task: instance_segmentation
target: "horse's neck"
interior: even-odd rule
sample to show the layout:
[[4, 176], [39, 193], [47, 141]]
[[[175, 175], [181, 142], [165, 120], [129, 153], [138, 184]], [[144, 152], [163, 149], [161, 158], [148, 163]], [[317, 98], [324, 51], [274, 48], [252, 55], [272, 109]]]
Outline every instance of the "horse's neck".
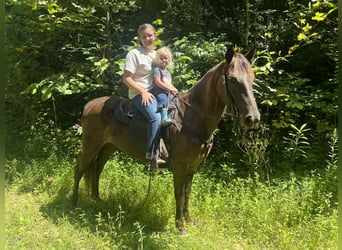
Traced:
[[217, 91], [217, 85], [218, 81], [222, 81], [223, 64], [221, 63], [208, 72], [196, 85], [191, 88], [187, 94], [188, 101], [190, 105], [187, 109], [187, 112], [194, 122], [192, 126], [205, 131], [201, 131], [209, 137], [217, 126], [224, 109], [225, 105], [218, 96]]

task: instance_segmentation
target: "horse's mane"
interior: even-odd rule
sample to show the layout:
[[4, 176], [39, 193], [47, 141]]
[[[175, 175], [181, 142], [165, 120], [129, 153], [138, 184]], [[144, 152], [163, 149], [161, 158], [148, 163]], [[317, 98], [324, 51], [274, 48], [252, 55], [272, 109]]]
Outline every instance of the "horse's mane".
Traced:
[[218, 67], [222, 65], [222, 64], [226, 62], [225, 61], [221, 61], [221, 62], [213, 67], [203, 75], [201, 79], [189, 89], [187, 93], [191, 92], [193, 89], [205, 82], [206, 79], [212, 75], [212, 73], [215, 73]]
[[[252, 85], [255, 79], [255, 75], [250, 63], [249, 62], [245, 57], [245, 56], [240, 53], [235, 53], [228, 67], [228, 70], [229, 76], [239, 78], [245, 71]], [[225, 59], [218, 64], [213, 67], [203, 75], [203, 77], [195, 84], [190, 88], [188, 92], [191, 92], [197, 85], [201, 85], [204, 81], [214, 73], [218, 74], [221, 73], [216, 70], [223, 64], [227, 62], [226, 61]]]

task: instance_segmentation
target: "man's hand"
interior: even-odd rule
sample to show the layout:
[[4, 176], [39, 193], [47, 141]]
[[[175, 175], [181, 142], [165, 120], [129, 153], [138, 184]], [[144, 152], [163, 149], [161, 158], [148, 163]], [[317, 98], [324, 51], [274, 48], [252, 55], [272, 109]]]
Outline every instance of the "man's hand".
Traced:
[[150, 92], [145, 91], [141, 94], [142, 98], [142, 105], [145, 107], [149, 105], [151, 103], [152, 103], [155, 98]]

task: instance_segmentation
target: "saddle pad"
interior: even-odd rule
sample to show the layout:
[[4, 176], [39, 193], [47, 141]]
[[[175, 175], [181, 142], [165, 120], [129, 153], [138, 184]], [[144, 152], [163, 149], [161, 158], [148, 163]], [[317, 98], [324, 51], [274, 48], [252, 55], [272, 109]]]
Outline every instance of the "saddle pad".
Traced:
[[137, 150], [141, 151], [146, 152], [147, 148], [147, 122], [143, 120], [139, 119], [136, 119], [135, 117], [131, 119], [130, 120], [128, 127], [129, 125], [129, 139], [131, 143], [136, 149]]
[[123, 113], [120, 107], [116, 109], [115, 112], [115, 118], [121, 122], [124, 123], [129, 124], [132, 118], [133, 117], [127, 116], [129, 115]]
[[129, 123], [133, 120], [131, 119], [134, 118], [141, 120], [146, 120], [142, 113], [138, 110], [132, 105], [131, 105], [129, 100], [127, 100], [120, 103], [120, 105], [115, 110], [115, 118], [121, 122], [124, 123], [128, 124]]

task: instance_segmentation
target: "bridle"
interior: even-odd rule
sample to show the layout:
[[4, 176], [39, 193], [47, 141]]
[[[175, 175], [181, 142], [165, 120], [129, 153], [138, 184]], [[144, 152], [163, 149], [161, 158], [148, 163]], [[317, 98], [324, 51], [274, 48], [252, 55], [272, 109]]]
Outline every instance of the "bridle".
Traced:
[[231, 113], [226, 113], [226, 115], [228, 115], [234, 118], [239, 118], [239, 113], [237, 107], [235, 103], [234, 98], [231, 94], [228, 87], [228, 78], [227, 73], [228, 67], [227, 63], [225, 63], [223, 77], [224, 75], [224, 83], [226, 94], [226, 95], [231, 101]]

